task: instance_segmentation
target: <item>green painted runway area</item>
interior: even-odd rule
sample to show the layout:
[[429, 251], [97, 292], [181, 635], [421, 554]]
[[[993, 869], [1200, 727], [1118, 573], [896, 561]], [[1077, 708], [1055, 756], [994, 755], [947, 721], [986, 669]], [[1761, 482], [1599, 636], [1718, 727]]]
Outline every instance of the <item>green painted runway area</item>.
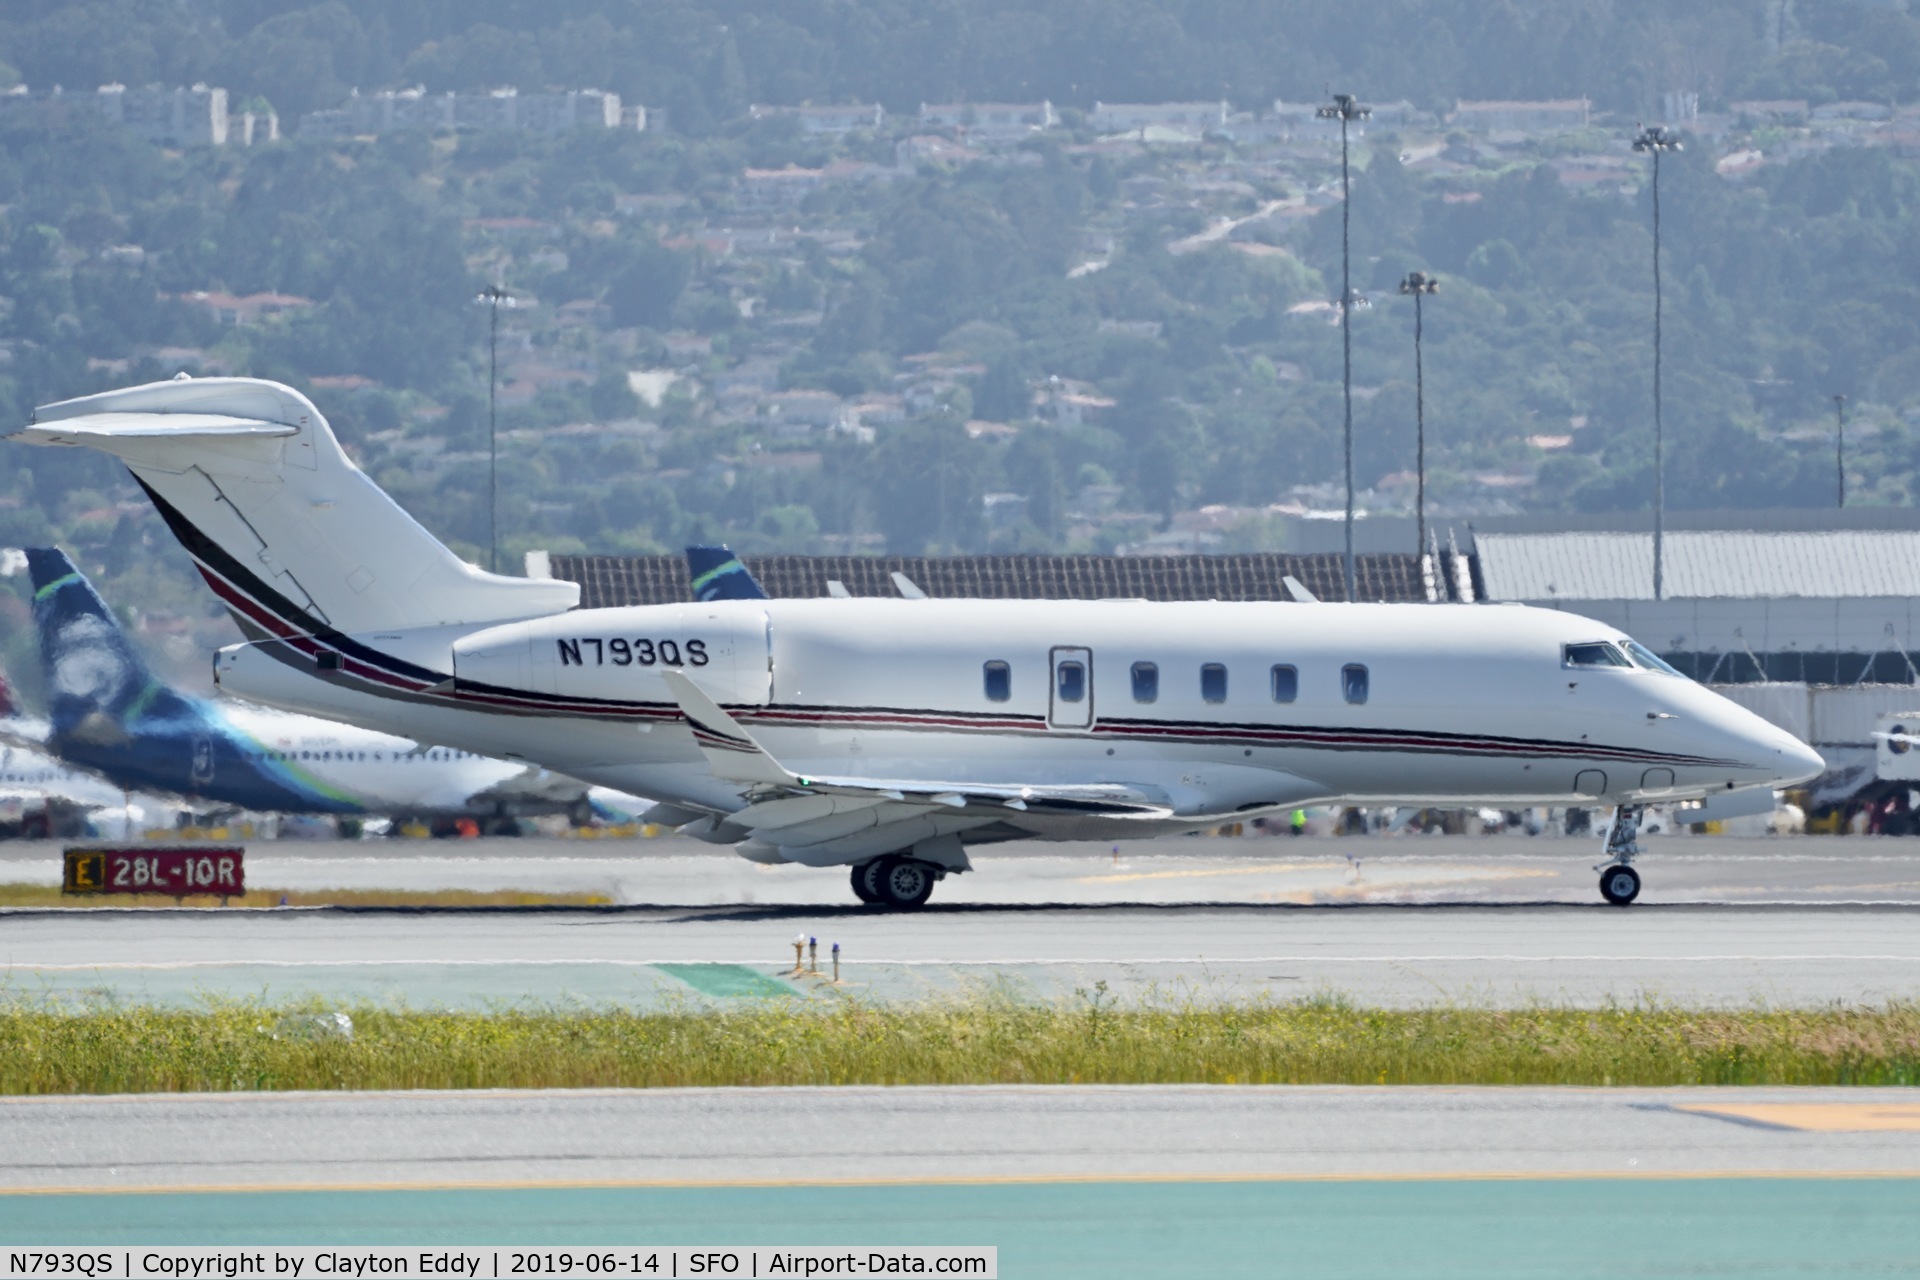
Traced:
[[850, 1244], [997, 1245], [1002, 1277], [1462, 1277], [1518, 1277], [1920, 1275], [1920, 1180], [1876, 1178], [1649, 1178], [1645, 1179], [1160, 1182], [801, 1187], [464, 1189], [0, 1195], [0, 1240], [10, 1244]]

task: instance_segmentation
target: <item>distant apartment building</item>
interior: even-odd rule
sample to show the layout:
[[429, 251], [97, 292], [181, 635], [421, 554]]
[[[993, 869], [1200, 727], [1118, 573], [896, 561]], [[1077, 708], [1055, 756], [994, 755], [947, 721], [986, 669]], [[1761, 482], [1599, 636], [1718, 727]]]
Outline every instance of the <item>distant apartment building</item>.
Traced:
[[1089, 119], [1093, 127], [1103, 133], [1127, 133], [1158, 129], [1200, 136], [1224, 130], [1229, 118], [1229, 104], [1225, 100], [1214, 102], [1176, 102], [1149, 104], [1120, 104], [1096, 102]]
[[227, 90], [197, 84], [191, 87], [128, 89], [122, 84], [109, 84], [97, 89], [97, 101], [103, 115], [144, 138], [186, 146], [224, 146], [228, 139]]
[[1459, 100], [1448, 122], [1455, 127], [1474, 132], [1505, 132], [1539, 134], [1582, 129], [1589, 125], [1591, 117], [1591, 101], [1583, 97], [1578, 99], [1532, 101], [1512, 101], [1498, 100], [1476, 101]]
[[[0, 95], [0, 115], [12, 118], [31, 116], [48, 121], [75, 112], [93, 112], [149, 141], [172, 146], [224, 146], [231, 140], [245, 144], [278, 137], [278, 120], [269, 113], [229, 116], [227, 90], [198, 84], [188, 87], [147, 86], [135, 89], [116, 83], [101, 86], [92, 93], [69, 93], [57, 87], [47, 91], [33, 91], [22, 85]], [[234, 125], [240, 125], [240, 136], [233, 137]]]
[[879, 103], [818, 106], [785, 106], [761, 104], [750, 105], [749, 116], [754, 120], [789, 118], [797, 120], [802, 133], [808, 135], [842, 136], [852, 132], [878, 130], [887, 118], [883, 107]]
[[299, 132], [304, 136], [340, 137], [397, 132], [512, 131], [558, 134], [585, 129], [646, 129], [648, 119], [644, 107], [624, 108], [618, 94], [590, 89], [548, 93], [522, 93], [511, 87], [476, 93], [427, 93], [422, 87], [361, 94], [357, 89], [340, 108], [311, 112], [302, 118]]
[[962, 131], [969, 139], [986, 142], [1011, 142], [1056, 127], [1059, 122], [1050, 100], [1029, 104], [987, 103], [921, 104], [918, 115], [918, 125], [924, 129], [942, 128]]

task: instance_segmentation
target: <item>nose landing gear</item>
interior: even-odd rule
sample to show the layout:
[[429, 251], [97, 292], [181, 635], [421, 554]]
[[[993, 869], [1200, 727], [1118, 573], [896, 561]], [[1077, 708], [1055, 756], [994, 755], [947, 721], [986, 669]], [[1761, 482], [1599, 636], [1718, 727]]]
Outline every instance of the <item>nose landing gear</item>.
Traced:
[[1644, 809], [1636, 805], [1618, 806], [1608, 825], [1604, 853], [1608, 861], [1598, 868], [1600, 875], [1599, 887], [1604, 900], [1613, 905], [1626, 907], [1636, 899], [1641, 889], [1641, 877], [1630, 864], [1641, 851], [1636, 841]]

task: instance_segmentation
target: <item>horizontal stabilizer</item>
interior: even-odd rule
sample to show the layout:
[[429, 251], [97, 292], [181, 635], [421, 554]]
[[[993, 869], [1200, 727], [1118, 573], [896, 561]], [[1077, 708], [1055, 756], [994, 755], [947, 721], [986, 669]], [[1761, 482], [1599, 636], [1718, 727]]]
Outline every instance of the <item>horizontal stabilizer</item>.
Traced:
[[76, 444], [96, 440], [146, 438], [275, 438], [295, 435], [298, 429], [291, 425], [210, 414], [176, 414], [117, 412], [29, 425], [13, 433], [24, 443], [49, 444]]
[[16, 719], [0, 720], [0, 745], [35, 752], [45, 752], [49, 750], [50, 727], [44, 722], [32, 722]]

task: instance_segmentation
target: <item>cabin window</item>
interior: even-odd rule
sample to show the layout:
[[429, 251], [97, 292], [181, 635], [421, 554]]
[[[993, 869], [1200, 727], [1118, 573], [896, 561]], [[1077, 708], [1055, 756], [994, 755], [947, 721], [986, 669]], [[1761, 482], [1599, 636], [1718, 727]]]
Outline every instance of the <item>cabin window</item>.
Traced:
[[1625, 668], [1631, 665], [1625, 655], [1611, 642], [1586, 642], [1565, 645], [1563, 649], [1563, 666], [1570, 668], [1601, 668], [1612, 667]]
[[1296, 700], [1298, 691], [1298, 673], [1295, 665], [1273, 665], [1270, 675], [1272, 701], [1276, 703], [1291, 703]]
[[1010, 666], [1006, 661], [989, 661], [984, 664], [983, 671], [984, 692], [988, 701], [1003, 702], [1010, 700], [1011, 689]]
[[1347, 703], [1356, 705], [1365, 704], [1369, 696], [1369, 670], [1364, 664], [1347, 664], [1342, 669], [1342, 685], [1343, 697]]
[[1076, 703], [1083, 700], [1086, 694], [1086, 669], [1084, 664], [1078, 661], [1062, 661], [1057, 664], [1056, 670], [1058, 699], [1063, 702]]
[[1152, 703], [1157, 700], [1158, 688], [1158, 671], [1157, 664], [1149, 662], [1135, 662], [1131, 668], [1132, 697], [1135, 701], [1141, 703]]
[[1222, 664], [1211, 663], [1201, 666], [1201, 691], [1203, 700], [1208, 703], [1222, 703], [1226, 701], [1228, 684], [1226, 667]]

